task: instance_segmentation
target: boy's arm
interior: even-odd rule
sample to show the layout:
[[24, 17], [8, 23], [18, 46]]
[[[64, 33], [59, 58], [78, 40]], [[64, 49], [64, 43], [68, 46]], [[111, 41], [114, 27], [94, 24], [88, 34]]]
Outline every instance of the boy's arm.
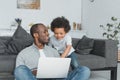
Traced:
[[64, 52], [61, 56], [63, 58], [67, 57], [71, 49], [72, 45], [72, 40], [71, 36], [68, 35], [66, 38], [66, 48]]
[[60, 56], [63, 58], [67, 57], [68, 53], [69, 53], [72, 46], [71, 45], [67, 45], [65, 50], [64, 53]]

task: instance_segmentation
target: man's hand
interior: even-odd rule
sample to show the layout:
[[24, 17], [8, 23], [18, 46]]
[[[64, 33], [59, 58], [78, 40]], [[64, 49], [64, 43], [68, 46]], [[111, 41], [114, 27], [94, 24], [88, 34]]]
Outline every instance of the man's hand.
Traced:
[[32, 74], [36, 76], [37, 72], [37, 70], [33, 70], [32, 73]]

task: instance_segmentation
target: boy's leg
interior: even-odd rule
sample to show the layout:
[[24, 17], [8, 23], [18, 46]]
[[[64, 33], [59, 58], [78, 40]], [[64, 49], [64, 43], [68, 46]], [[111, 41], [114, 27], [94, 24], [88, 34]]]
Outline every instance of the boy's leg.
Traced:
[[68, 58], [71, 58], [71, 64], [72, 70], [80, 66], [78, 59], [78, 58], [75, 52], [72, 52], [71, 55], [68, 56]]
[[79, 67], [75, 69], [71, 72], [69, 73], [67, 79], [65, 80], [88, 80], [90, 75], [90, 69], [88, 67], [82, 66], [80, 67]]
[[17, 80], [37, 80], [33, 74], [32, 73], [30, 69], [24, 65], [21, 65], [17, 67], [14, 72], [15, 78]]

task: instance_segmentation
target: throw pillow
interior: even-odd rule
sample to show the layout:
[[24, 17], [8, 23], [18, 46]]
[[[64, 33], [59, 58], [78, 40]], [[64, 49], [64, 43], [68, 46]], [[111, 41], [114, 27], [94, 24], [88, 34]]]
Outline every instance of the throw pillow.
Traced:
[[75, 50], [77, 53], [82, 54], [89, 54], [93, 47], [94, 41], [94, 40], [89, 38], [85, 36], [83, 36], [83, 38], [79, 40], [78, 44]]
[[0, 54], [6, 53], [5, 52], [6, 46], [5, 42], [6, 44], [7, 41], [0, 39]]
[[20, 26], [18, 26], [16, 30], [11, 39], [11, 41], [10, 39], [7, 45], [7, 50], [5, 51], [9, 54], [17, 54], [23, 49], [26, 47], [30, 46], [33, 42], [33, 40], [32, 36], [28, 33]]

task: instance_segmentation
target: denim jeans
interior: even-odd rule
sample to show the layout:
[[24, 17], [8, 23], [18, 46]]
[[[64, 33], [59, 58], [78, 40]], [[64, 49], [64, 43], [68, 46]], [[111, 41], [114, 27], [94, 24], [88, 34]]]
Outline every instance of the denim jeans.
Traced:
[[71, 58], [71, 66], [72, 70], [80, 66], [78, 59], [78, 58], [75, 52], [72, 52], [71, 55], [68, 56], [68, 58]]
[[[43, 79], [46, 80], [88, 80], [90, 75], [90, 71], [89, 68], [85, 67], [86, 66], [82, 66], [80, 67], [79, 67], [70, 72], [69, 73], [67, 77], [68, 78], [62, 79]], [[15, 69], [14, 74], [16, 80], [40, 80], [42, 79], [37, 79], [32, 73], [30, 69], [26, 66], [25, 65], [21, 65], [19, 66]]]

